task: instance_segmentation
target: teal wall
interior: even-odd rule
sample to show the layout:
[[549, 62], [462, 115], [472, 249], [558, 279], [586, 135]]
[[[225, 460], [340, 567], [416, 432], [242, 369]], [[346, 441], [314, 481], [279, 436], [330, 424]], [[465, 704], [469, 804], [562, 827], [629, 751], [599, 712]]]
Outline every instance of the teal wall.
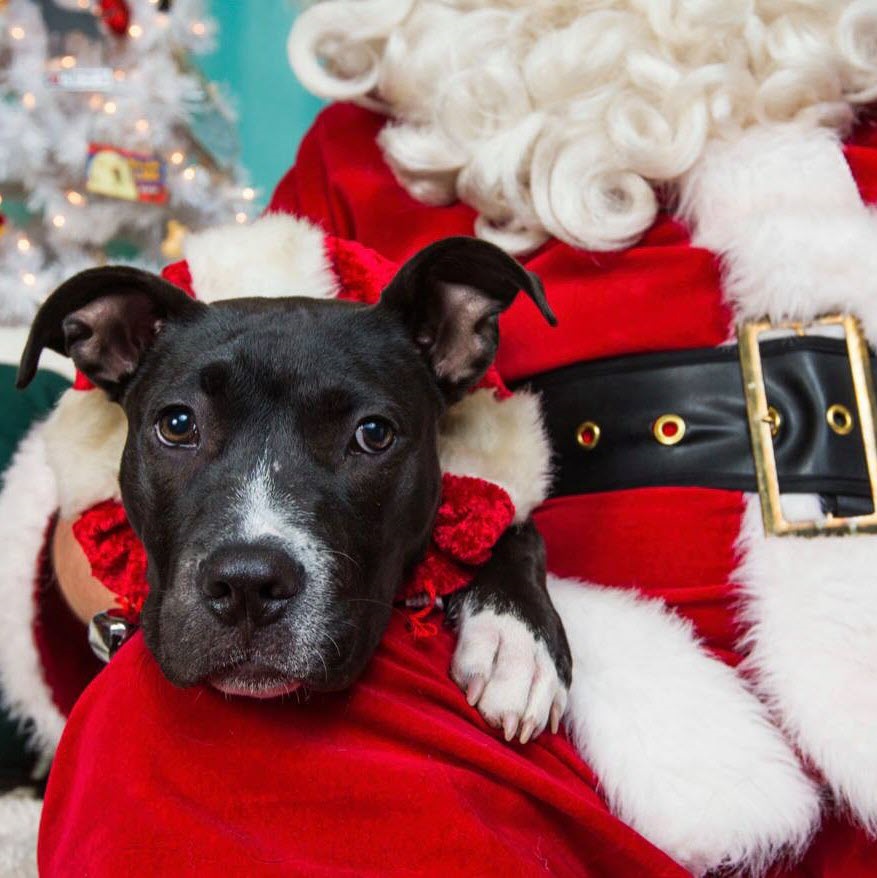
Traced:
[[249, 172], [251, 183], [259, 191], [258, 200], [262, 205], [267, 201], [273, 188], [293, 161], [299, 142], [322, 104], [302, 88], [294, 77], [287, 61], [286, 40], [293, 20], [300, 5], [296, 0], [209, 0], [209, 9], [219, 28], [216, 51], [198, 60], [208, 78], [223, 84], [237, 111], [243, 164]]

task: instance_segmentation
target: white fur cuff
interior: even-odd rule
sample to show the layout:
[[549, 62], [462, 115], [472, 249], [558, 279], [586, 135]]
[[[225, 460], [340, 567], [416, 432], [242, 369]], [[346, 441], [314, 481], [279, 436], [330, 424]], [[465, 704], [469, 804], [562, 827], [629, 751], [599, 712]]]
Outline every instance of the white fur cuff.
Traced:
[[33, 630], [36, 609], [34, 591], [39, 559], [50, 519], [57, 507], [57, 494], [53, 472], [47, 461], [46, 447], [42, 435], [44, 425], [36, 425], [22, 442], [6, 474], [0, 500], [0, 546], [4, 546], [4, 555], [0, 570], [0, 685], [7, 707], [14, 718], [32, 723], [31, 740], [43, 753], [53, 754], [64, 725], [64, 719], [54, 702], [43, 674]]
[[497, 399], [491, 389], [475, 390], [449, 409], [442, 423], [439, 438], [440, 461], [443, 472], [476, 477], [498, 484], [507, 491], [515, 507], [515, 521], [522, 522], [546, 498], [550, 483], [551, 447], [543, 425], [539, 398], [531, 393], [521, 390], [505, 400]]
[[802, 852], [819, 818], [819, 797], [781, 733], [770, 723], [767, 710], [746, 688], [734, 670], [708, 655], [698, 644], [690, 625], [657, 601], [644, 599], [629, 591], [604, 588], [549, 576], [549, 591], [564, 624], [573, 655], [573, 676], [566, 722], [573, 739], [598, 776], [612, 812], [698, 876], [719, 867], [758, 872], [782, 854]]

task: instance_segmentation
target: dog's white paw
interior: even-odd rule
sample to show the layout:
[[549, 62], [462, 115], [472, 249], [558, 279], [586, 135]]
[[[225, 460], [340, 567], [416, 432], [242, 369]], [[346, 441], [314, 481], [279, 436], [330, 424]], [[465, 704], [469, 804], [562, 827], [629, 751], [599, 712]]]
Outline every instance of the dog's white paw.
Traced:
[[476, 706], [487, 723], [496, 728], [501, 728], [508, 742], [517, 736], [523, 744], [538, 736], [550, 722], [552, 731], [556, 732], [566, 707], [568, 691], [561, 679], [546, 645], [522, 622], [512, 615], [487, 609], [472, 612], [463, 607], [459, 629], [459, 639], [451, 667], [451, 677], [464, 692], [470, 705]]

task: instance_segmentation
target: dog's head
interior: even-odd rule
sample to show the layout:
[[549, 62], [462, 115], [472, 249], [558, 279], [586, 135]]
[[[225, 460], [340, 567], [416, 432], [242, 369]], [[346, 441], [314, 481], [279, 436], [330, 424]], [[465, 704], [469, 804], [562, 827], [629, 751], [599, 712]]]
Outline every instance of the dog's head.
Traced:
[[406, 570], [421, 557], [428, 543], [441, 488], [436, 426], [444, 407], [477, 382], [493, 359], [498, 341], [498, 316], [523, 288], [552, 320], [538, 280], [500, 250], [476, 239], [456, 238], [436, 243], [406, 262], [374, 307], [332, 300], [242, 298], [206, 306], [156, 276], [128, 267], [97, 268], [76, 275], [51, 295], [37, 315], [20, 365], [19, 387], [32, 380], [43, 347], [67, 354], [88, 378], [124, 407], [129, 425], [119, 478], [127, 516], [147, 551], [150, 592], [141, 617], [145, 638], [169, 680], [182, 686], [206, 680], [223, 691], [267, 697], [297, 688], [336, 689], [347, 685], [361, 672], [383, 633]]

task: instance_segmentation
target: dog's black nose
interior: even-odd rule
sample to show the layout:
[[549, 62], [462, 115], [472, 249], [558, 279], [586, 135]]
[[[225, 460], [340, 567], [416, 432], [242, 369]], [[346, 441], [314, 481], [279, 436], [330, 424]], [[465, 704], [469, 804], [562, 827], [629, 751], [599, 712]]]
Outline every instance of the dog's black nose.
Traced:
[[302, 587], [303, 570], [297, 562], [282, 551], [269, 546], [231, 545], [216, 550], [203, 564], [200, 577], [200, 588], [208, 607], [226, 625], [237, 625], [247, 621], [256, 627], [268, 625], [281, 616], [290, 600]]

